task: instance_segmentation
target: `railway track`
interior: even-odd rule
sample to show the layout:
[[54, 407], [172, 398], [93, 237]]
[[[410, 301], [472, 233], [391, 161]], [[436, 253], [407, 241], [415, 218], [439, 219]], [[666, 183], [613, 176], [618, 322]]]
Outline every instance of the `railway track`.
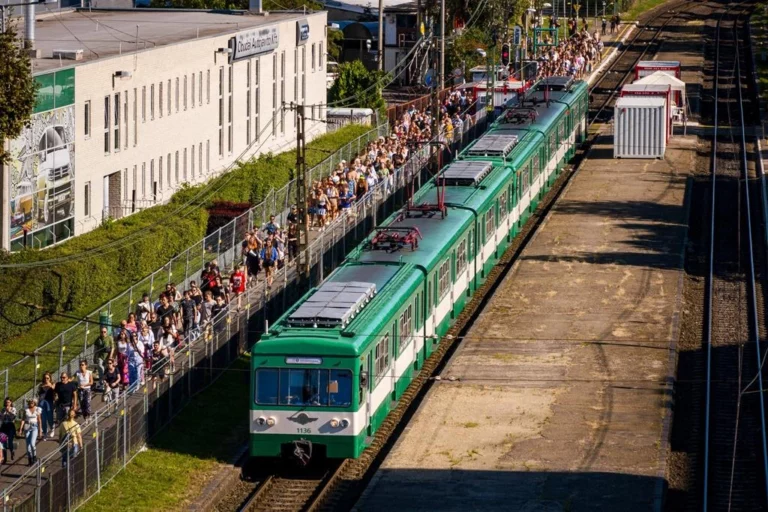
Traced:
[[[586, 156], [586, 148], [577, 152], [576, 165], [562, 173], [535, 213], [490, 273], [485, 282], [467, 305], [435, 352], [425, 363], [422, 370], [403, 395], [398, 404], [375, 434], [374, 440], [358, 460], [349, 459], [334, 463], [320, 476], [313, 478], [288, 476], [281, 473], [272, 474], [247, 487], [248, 491], [236, 500], [240, 505], [235, 510], [244, 511], [280, 510], [312, 512], [346, 510], [352, 507], [381, 460], [381, 455], [389, 449], [393, 438], [404, 425], [403, 419], [409, 417], [424, 394], [433, 376], [455, 348], [455, 342], [482, 309], [556, 202], [578, 165]], [[637, 33], [622, 53], [604, 72], [593, 88], [600, 87], [596, 95], [605, 95], [595, 113], [613, 113], [608, 107], [618, 90], [634, 69], [635, 63], [659, 47], [649, 45], [658, 41], [663, 30], [677, 15], [677, 11], [669, 10], [660, 13], [650, 20], [648, 27]], [[674, 9], [694, 2], [684, 1], [675, 4]], [[590, 112], [589, 123], [599, 120]], [[619, 80], [611, 85], [610, 77], [619, 76]]]
[[701, 470], [701, 510], [765, 510], [768, 506], [768, 458], [763, 379], [761, 363], [765, 354], [765, 320], [763, 300], [764, 254], [763, 198], [754, 168], [749, 166], [748, 155], [752, 152], [748, 143], [745, 109], [758, 108], [753, 94], [745, 94], [747, 65], [744, 60], [743, 35], [747, 10], [742, 4], [735, 4], [722, 13], [715, 29], [715, 44], [713, 94], [713, 119], [714, 131], [712, 139], [709, 256], [705, 312], [706, 385], [703, 463]]
[[624, 47], [609, 68], [602, 73], [590, 90], [590, 106], [588, 118], [588, 125], [602, 124], [612, 119], [614, 101], [621, 88], [633, 74], [636, 65], [644, 56], [656, 54], [663, 39], [661, 36], [668, 24], [685, 13], [684, 7], [695, 4], [691, 1], [684, 1], [671, 4], [668, 10], [660, 13], [642, 26], [629, 42], [625, 43]]

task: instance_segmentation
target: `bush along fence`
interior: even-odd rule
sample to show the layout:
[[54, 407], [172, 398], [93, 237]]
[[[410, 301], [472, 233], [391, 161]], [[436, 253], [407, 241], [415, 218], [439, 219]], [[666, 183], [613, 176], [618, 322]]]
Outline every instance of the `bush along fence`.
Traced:
[[[73, 363], [91, 354], [92, 344], [98, 335], [98, 324], [117, 324], [131, 312], [141, 300], [143, 292], [155, 297], [170, 281], [176, 283], [179, 289], [188, 289], [189, 282], [198, 278], [206, 262], [217, 260], [223, 272], [230, 268], [239, 255], [240, 244], [246, 232], [254, 227], [259, 228], [274, 213], [283, 223], [295, 193], [295, 185], [292, 181], [277, 190], [271, 190], [263, 201], [185, 250], [162, 267], [129, 288], [54, 338], [38, 347], [33, 354], [26, 356], [0, 372], [0, 385], [4, 386], [5, 396], [13, 396], [17, 408], [23, 408], [26, 399], [34, 396], [39, 379], [46, 370], [55, 375], [64, 370], [73, 368]], [[371, 130], [342, 147], [308, 172], [313, 180], [326, 175], [342, 160], [349, 160], [352, 155], [356, 155], [371, 140], [388, 133], [388, 126], [384, 124]]]
[[[187, 339], [184, 348], [176, 352], [172, 373], [164, 370], [171, 365], [166, 361], [153, 369], [157, 377], [153, 381], [148, 373], [146, 386], [136, 386], [114, 403], [103, 406], [83, 428], [84, 449], [62, 470], [61, 454], [57, 449], [46, 454], [38, 453], [40, 459], [2, 492], [3, 510], [72, 510], [95, 494], [135, 457], [150, 438], [171, 420], [194, 396], [215, 381], [258, 337], [268, 323], [273, 322], [307, 290], [298, 288], [295, 266], [288, 264], [276, 273], [271, 290], [266, 290], [262, 280], [247, 289], [239, 302], [233, 301], [194, 339]], [[390, 180], [380, 182], [345, 214], [336, 219], [322, 232], [311, 232], [312, 239], [307, 250], [310, 264], [309, 286], [317, 286], [343, 260], [347, 253], [365, 238], [376, 224], [403, 205], [407, 198], [410, 180], [415, 180], [417, 189], [428, 177], [429, 148], [423, 148], [414, 153], [409, 161], [392, 175]], [[462, 147], [483, 133], [486, 127], [485, 111], [476, 114], [476, 123], [462, 134], [456, 134], [450, 153], [446, 150], [443, 156], [446, 162]]]

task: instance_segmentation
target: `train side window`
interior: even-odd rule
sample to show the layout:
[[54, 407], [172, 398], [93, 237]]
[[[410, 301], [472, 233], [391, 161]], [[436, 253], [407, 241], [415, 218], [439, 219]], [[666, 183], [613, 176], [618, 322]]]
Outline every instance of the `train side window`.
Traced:
[[448, 258], [440, 265], [439, 270], [439, 279], [438, 284], [439, 288], [438, 295], [438, 300], [443, 298], [448, 292], [450, 288], [450, 258]]
[[487, 210], [485, 217], [485, 240], [488, 241], [492, 236], [494, 232], [494, 208]]
[[376, 344], [374, 357], [375, 371], [375, 381], [374, 385], [378, 383], [384, 375], [389, 366], [390, 356], [390, 344], [389, 333], [386, 333], [380, 341]]
[[467, 260], [466, 247], [467, 243], [466, 239], [462, 239], [457, 248], [456, 255], [456, 274], [458, 275], [462, 273], [466, 268], [467, 264]]
[[420, 299], [420, 294], [417, 294], [415, 300], [415, 324], [417, 330], [421, 325], [421, 320]]

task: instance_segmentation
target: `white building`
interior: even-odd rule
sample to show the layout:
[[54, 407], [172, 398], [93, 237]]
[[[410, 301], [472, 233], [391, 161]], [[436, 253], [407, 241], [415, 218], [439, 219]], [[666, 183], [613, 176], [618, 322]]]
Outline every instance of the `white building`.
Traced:
[[[6, 141], [13, 159], [0, 173], [0, 223], [2, 235], [0, 248], [14, 250], [26, 244], [42, 248], [96, 228], [105, 217], [118, 218], [166, 200], [184, 183], [198, 184], [227, 169], [235, 162], [263, 152], [286, 150], [296, 143], [295, 112], [281, 109], [283, 103], [305, 103], [311, 119], [323, 119], [325, 98], [326, 13], [275, 12], [267, 13], [132, 9], [82, 10], [39, 17], [36, 26], [36, 47], [42, 54], [32, 62], [36, 78], [41, 83], [36, 111], [29, 128], [16, 140]], [[307, 121], [310, 136], [326, 131], [324, 122]]]

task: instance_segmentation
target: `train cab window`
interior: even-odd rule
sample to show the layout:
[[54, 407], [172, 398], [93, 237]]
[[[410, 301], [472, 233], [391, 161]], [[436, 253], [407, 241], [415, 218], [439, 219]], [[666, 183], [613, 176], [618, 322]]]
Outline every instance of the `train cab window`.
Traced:
[[278, 378], [279, 370], [277, 369], [262, 368], [256, 371], [256, 381], [255, 385], [256, 389], [256, 403], [266, 405], [277, 405], [278, 399]]
[[352, 393], [352, 374], [349, 370], [269, 368], [261, 368], [256, 371], [255, 399], [257, 404], [264, 405], [270, 405], [334, 407], [347, 407], [351, 405]]

